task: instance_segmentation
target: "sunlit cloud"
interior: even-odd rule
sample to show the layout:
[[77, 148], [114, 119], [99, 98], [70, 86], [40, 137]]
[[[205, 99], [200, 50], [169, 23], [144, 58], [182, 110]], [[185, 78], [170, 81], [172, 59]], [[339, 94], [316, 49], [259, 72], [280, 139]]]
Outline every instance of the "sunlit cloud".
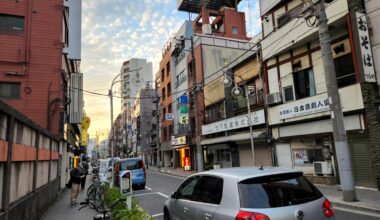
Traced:
[[[82, 22], [82, 53], [81, 70], [84, 74], [84, 89], [90, 91], [96, 91], [104, 95], [107, 95], [112, 79], [119, 73], [123, 61], [133, 57], [146, 59], [153, 63], [153, 74], [157, 73], [159, 62], [162, 57], [162, 50], [171, 35], [180, 28], [185, 19], [188, 19], [188, 13], [177, 11], [176, 0], [148, 0], [140, 1], [118, 0], [99, 0], [87, 1], [83, 1]], [[85, 94], [85, 112], [92, 119], [89, 131], [91, 135], [95, 134], [96, 130], [102, 129], [106, 129], [110, 127], [110, 102], [107, 96], [100, 96]], [[239, 10], [248, 13], [252, 16], [251, 24], [247, 21], [247, 30], [251, 33], [256, 33], [261, 26], [258, 9], [258, 2], [255, 0], [245, 0], [240, 3]], [[115, 118], [120, 111], [121, 107], [120, 99], [114, 99], [114, 112]], [[117, 84], [112, 90], [118, 91]]]

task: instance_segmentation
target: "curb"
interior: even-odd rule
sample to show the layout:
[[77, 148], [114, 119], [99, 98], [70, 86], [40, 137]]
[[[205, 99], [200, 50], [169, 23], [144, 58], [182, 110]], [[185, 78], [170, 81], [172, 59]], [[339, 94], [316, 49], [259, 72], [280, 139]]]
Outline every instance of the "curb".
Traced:
[[342, 208], [359, 211], [366, 212], [378, 215], [380, 215], [380, 210], [378, 209], [373, 208], [364, 206], [352, 205], [351, 203], [347, 203], [342, 201], [333, 199], [329, 199], [330, 202], [332, 203], [333, 207]]

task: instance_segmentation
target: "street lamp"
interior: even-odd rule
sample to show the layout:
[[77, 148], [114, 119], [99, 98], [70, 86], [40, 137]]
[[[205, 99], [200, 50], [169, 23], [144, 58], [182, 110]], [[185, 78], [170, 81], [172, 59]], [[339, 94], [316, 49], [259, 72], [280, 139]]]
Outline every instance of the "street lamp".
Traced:
[[115, 81], [118, 77], [125, 73], [138, 71], [142, 69], [141, 66], [140, 68], [133, 70], [131, 70], [117, 74], [114, 78], [111, 84], [108, 95], [109, 95], [110, 99], [110, 108], [111, 126], [112, 137], [111, 146], [111, 156], [112, 164], [111, 185], [110, 183], [111, 188], [113, 187], [114, 183], [114, 151], [115, 133], [113, 129], [112, 130], [113, 126], [113, 94], [112, 89], [113, 85], [119, 82], [125, 81], [127, 81], [123, 79], [121, 80]]
[[[239, 76], [243, 82], [243, 85], [245, 90], [247, 105], [248, 116], [248, 120], [250, 132], [251, 150], [252, 150], [253, 164], [255, 167], [255, 162], [254, 143], [254, 139], [252, 127], [252, 122], [250, 105], [249, 94], [249, 86], [246, 85], [246, 81], [243, 81], [243, 77]], [[240, 87], [239, 88], [235, 82], [235, 85], [233, 89], [231, 91], [233, 97], [235, 98], [239, 97], [243, 94], [243, 90]], [[225, 74], [223, 82], [226, 87], [227, 87], [231, 86], [232, 82], [232, 79], [228, 76]]]

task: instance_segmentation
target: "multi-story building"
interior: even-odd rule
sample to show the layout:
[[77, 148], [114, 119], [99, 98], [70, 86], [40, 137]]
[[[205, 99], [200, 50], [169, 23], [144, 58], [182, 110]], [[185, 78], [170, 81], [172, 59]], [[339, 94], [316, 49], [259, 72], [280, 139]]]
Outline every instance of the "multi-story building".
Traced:
[[[177, 95], [187, 96], [188, 102], [188, 116], [181, 116], [181, 108], [184, 109], [185, 103], [181, 103], [175, 106], [177, 115], [173, 117], [181, 119], [173, 122], [178, 123], [188, 124], [188, 128], [184, 125], [176, 125], [175, 142], [184, 142], [182, 137], [185, 132], [185, 128], [190, 130], [184, 144], [177, 146], [178, 158], [179, 165], [184, 166], [184, 157], [189, 157], [194, 166], [196, 162], [195, 114], [198, 114], [198, 124], [200, 129], [205, 120], [205, 110], [221, 101], [224, 97], [223, 72], [227, 70], [226, 64], [231, 63], [248, 49], [247, 47], [248, 39], [246, 35], [245, 20], [245, 16], [243, 12], [237, 11], [237, 5], [240, 1], [231, 2], [227, 1], [212, 0], [205, 3], [202, 1], [178, 1], [178, 10], [199, 14], [191, 24], [185, 23], [179, 33], [184, 35], [184, 42], [182, 47], [193, 49], [194, 57], [185, 50], [174, 47], [172, 51], [175, 75], [173, 71], [173, 80], [177, 80], [176, 85], [186, 81], [189, 93], [183, 92]], [[219, 146], [219, 143], [204, 143], [204, 149], [211, 152], [217, 149], [230, 152], [228, 145]], [[196, 88], [196, 84], [198, 89], [197, 95], [198, 105], [198, 109], [194, 109], [194, 97], [192, 97], [193, 92]], [[175, 88], [175, 93], [180, 93], [179, 89]], [[192, 169], [196, 168], [192, 165]]]
[[[0, 3], [0, 15], [2, 21], [0, 25], [0, 65], [0, 97], [42, 127], [57, 135], [62, 136], [65, 114], [71, 118], [80, 117], [75, 120], [69, 120], [74, 124], [80, 124], [82, 119], [81, 111], [82, 106], [76, 106], [78, 115], [69, 115], [68, 101], [71, 94], [68, 94], [68, 87], [82, 85], [80, 81], [71, 82], [72, 76], [79, 72], [80, 50], [80, 31], [81, 1], [53, 0], [46, 4], [27, 0], [23, 1], [9, 1]], [[70, 106], [77, 105], [79, 101], [71, 99]], [[77, 25], [68, 25], [72, 18]], [[81, 87], [74, 92], [81, 93]], [[70, 85], [74, 82], [78, 85]]]
[[156, 90], [148, 86], [145, 88], [140, 90], [137, 94], [136, 100], [134, 102], [134, 111], [132, 117], [132, 129], [133, 137], [132, 135], [133, 152], [138, 156], [144, 158], [148, 164], [151, 164], [153, 157], [151, 146], [153, 133], [152, 133], [154, 126], [156, 129], [156, 120], [155, 116], [156, 112], [156, 106], [154, 103], [157, 98]]
[[[302, 0], [276, 1], [261, 0], [262, 36], [262, 56], [265, 73], [265, 85], [267, 89], [268, 121], [275, 143], [276, 161], [279, 166], [288, 167], [303, 170], [305, 174], [310, 174], [315, 181], [331, 183], [338, 181], [338, 167], [330, 117], [329, 102], [320, 46], [319, 42], [318, 29], [311, 19], [307, 21], [302, 18], [296, 18], [304, 6]], [[359, 1], [336, 0], [326, 5], [335, 70], [341, 103], [351, 156], [352, 167], [357, 185], [376, 188], [380, 186], [378, 159], [379, 152], [378, 141], [380, 130], [375, 101], [378, 95], [375, 77], [367, 77], [373, 70], [367, 68], [373, 65], [371, 60], [363, 59], [363, 45], [360, 41], [359, 35], [367, 26], [360, 14], [354, 15], [359, 11], [357, 6], [363, 3]]]
[[160, 61], [159, 70], [157, 74], [160, 78], [160, 90], [161, 97], [160, 101], [161, 131], [161, 135], [160, 158], [161, 166], [171, 166], [171, 159], [173, 156], [173, 152], [171, 144], [171, 138], [173, 134], [173, 122], [171, 117], [173, 108], [172, 101], [172, 87], [173, 89], [172, 80], [171, 60], [172, 44], [172, 39], [169, 39], [162, 51], [162, 60]]
[[40, 126], [63, 140], [60, 144], [63, 159], [61, 168], [62, 175], [66, 178], [61, 178], [61, 187], [64, 187], [65, 182], [69, 176], [66, 168], [72, 164], [66, 160], [71, 157], [67, 153], [67, 147], [70, 149], [78, 145], [80, 138], [80, 130], [78, 126], [82, 121], [83, 98], [82, 93], [82, 76], [80, 72], [81, 46], [81, 1], [65, 0], [54, 0], [43, 3], [30, 0], [22, 1], [0, 1], [0, 98]]
[[121, 105], [121, 110], [123, 114], [125, 114], [126, 125], [126, 129], [123, 130], [124, 136], [123, 142], [126, 143], [128, 148], [132, 148], [132, 138], [131, 127], [132, 123], [131, 119], [131, 115], [133, 111], [133, 105], [134, 99], [139, 91], [147, 84], [145, 83], [151, 83], [153, 79], [152, 67], [152, 63], [148, 62], [144, 59], [131, 58], [123, 63], [121, 70], [121, 74], [120, 78], [121, 82], [121, 92], [122, 96]]

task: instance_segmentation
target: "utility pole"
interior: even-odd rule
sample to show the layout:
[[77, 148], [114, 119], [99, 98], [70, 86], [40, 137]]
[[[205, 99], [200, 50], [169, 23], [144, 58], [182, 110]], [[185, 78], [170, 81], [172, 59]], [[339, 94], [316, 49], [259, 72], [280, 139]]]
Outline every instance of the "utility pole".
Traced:
[[330, 111], [333, 130], [334, 144], [336, 152], [336, 156], [339, 168], [339, 172], [343, 196], [343, 200], [349, 202], [356, 201], [355, 185], [352, 171], [350, 155], [348, 144], [346, 131], [345, 129], [343, 115], [340, 102], [340, 98], [338, 89], [334, 64], [332, 54], [332, 52], [327, 20], [328, 21], [325, 9], [325, 0], [321, 0], [312, 5], [303, 12], [308, 13], [308, 19], [311, 15], [316, 17], [319, 30], [319, 37], [324, 68]]
[[110, 115], [111, 125], [111, 129], [112, 135], [111, 133], [112, 138], [111, 145], [111, 157], [112, 163], [111, 161], [112, 166], [111, 180], [110, 187], [112, 188], [114, 184], [114, 150], [115, 135], [113, 134], [115, 133], [113, 127], [113, 102], [112, 85], [110, 90], [109, 88], [110, 105]]
[[191, 47], [192, 61], [192, 65], [193, 73], [192, 71], [193, 89], [192, 93], [193, 91], [194, 108], [195, 128], [196, 141], [197, 159], [197, 170], [199, 171], [203, 171], [203, 166], [202, 149], [200, 137], [199, 127], [198, 114], [198, 86], [196, 80], [196, 70], [195, 61], [193, 36], [191, 36]]
[[159, 162], [160, 160], [160, 136], [159, 134], [160, 130], [160, 126], [159, 121], [160, 123], [159, 105], [158, 87], [157, 80], [155, 80], [155, 95], [156, 113], [156, 120], [157, 126], [156, 124], [157, 132], [156, 136], [157, 146], [157, 168], [159, 172], [160, 166]]

